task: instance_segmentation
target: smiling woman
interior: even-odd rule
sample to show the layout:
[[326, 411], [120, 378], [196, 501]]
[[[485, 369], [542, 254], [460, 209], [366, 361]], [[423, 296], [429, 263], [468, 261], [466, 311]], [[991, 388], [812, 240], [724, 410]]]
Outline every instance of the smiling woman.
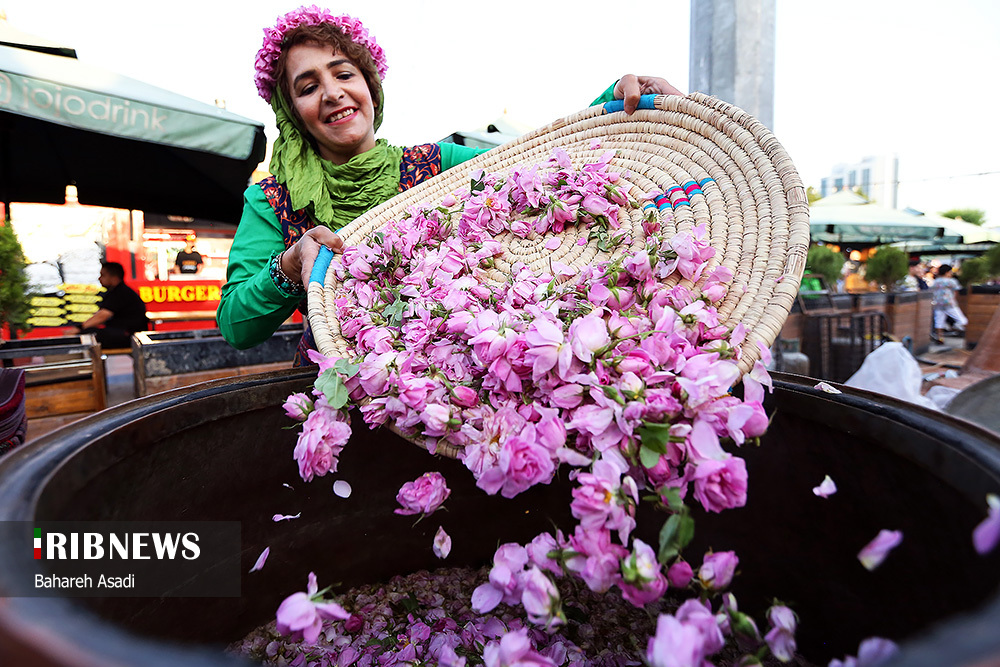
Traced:
[[292, 80], [291, 97], [293, 110], [315, 142], [319, 155], [335, 164], [344, 164], [351, 158], [375, 147], [374, 128], [374, 107], [371, 93], [358, 67], [331, 47], [308, 43], [303, 43], [290, 48], [287, 60], [287, 77]]
[[[383, 116], [382, 81], [386, 73], [385, 53], [358, 19], [313, 7], [302, 7], [279, 18], [275, 26], [265, 30], [264, 42], [257, 55], [255, 81], [260, 95], [272, 105], [279, 133], [273, 147], [270, 171], [274, 175], [246, 189], [243, 215], [231, 249], [227, 280], [216, 316], [225, 340], [241, 350], [264, 342], [297, 308], [305, 313], [303, 278], [307, 278], [321, 244], [339, 252], [343, 243], [335, 232], [367, 211], [419, 183], [484, 151], [449, 143], [433, 143], [400, 148], [375, 137]], [[624, 98], [627, 113], [633, 112], [641, 93], [679, 94], [665, 79], [626, 75], [591, 104]], [[309, 364], [308, 351], [315, 347], [307, 325], [294, 365]]]

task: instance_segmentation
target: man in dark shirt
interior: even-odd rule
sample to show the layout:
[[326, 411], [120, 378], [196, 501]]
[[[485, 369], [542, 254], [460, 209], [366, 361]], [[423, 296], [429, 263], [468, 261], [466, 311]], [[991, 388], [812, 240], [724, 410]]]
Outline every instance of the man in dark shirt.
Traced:
[[178, 253], [175, 262], [174, 273], [181, 274], [195, 274], [199, 272], [203, 265], [203, 259], [199, 252], [195, 249], [196, 236], [192, 234], [186, 237], [186, 248]]
[[118, 262], [102, 262], [99, 280], [106, 290], [100, 303], [98, 311], [79, 327], [81, 333], [93, 333], [103, 348], [123, 348], [131, 346], [131, 336], [134, 332], [147, 330], [148, 326], [145, 304], [136, 292], [124, 283], [124, 267]]

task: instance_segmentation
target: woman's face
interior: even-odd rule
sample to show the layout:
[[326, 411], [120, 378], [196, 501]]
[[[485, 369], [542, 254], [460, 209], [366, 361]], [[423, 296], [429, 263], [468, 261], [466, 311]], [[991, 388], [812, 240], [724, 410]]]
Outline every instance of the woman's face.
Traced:
[[286, 69], [292, 105], [310, 135], [315, 139], [320, 155], [336, 164], [344, 164], [351, 158], [373, 148], [375, 144], [374, 129], [374, 108], [370, 91], [362, 73], [354, 63], [335, 51], [332, 46], [306, 43], [293, 46], [287, 56]]

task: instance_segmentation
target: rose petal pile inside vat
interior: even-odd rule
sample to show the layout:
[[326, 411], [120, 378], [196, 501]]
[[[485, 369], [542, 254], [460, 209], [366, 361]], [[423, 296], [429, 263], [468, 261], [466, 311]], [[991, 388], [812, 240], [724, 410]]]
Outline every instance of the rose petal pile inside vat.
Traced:
[[[386, 583], [355, 588], [338, 597], [350, 611], [345, 619], [326, 621], [313, 642], [292, 641], [272, 623], [257, 629], [227, 650], [268, 665], [334, 666], [396, 664], [436, 664], [440, 665], [479, 664], [502, 663], [574, 665], [641, 665], [645, 649], [640, 639], [654, 633], [657, 612], [668, 611], [713, 633], [713, 641], [721, 643], [724, 636], [711, 613], [696, 600], [689, 600], [679, 609], [666, 598], [639, 609], [613, 593], [595, 593], [564, 578], [560, 582], [559, 592], [566, 621], [559, 633], [550, 633], [532, 623], [520, 607], [501, 605], [489, 614], [477, 614], [469, 603], [474, 589], [488, 579], [489, 568], [441, 568], [432, 573], [424, 571], [396, 577]], [[716, 658], [722, 664], [734, 664], [741, 655], [735, 646]], [[806, 666], [810, 664], [795, 656], [793, 665]], [[781, 664], [773, 658], [764, 660], [764, 664]]]

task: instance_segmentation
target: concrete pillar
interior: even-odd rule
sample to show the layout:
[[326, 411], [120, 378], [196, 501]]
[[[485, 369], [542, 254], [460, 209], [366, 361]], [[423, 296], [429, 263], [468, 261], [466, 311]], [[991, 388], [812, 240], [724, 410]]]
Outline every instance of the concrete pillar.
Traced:
[[690, 59], [689, 85], [691, 90], [709, 94], [736, 105], [752, 114], [773, 131], [775, 36], [775, 0], [691, 0]]

